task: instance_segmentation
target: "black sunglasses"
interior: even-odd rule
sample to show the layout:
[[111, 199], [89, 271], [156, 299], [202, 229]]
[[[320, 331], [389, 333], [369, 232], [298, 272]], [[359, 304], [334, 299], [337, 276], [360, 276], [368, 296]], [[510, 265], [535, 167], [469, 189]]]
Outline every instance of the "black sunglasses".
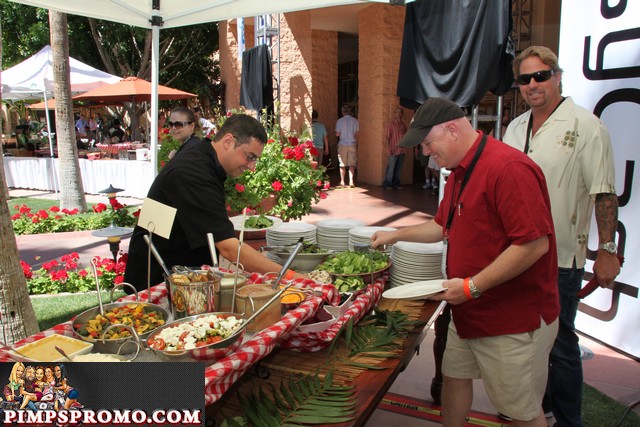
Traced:
[[193, 123], [192, 121], [178, 121], [174, 122], [171, 121], [167, 122], [168, 129], [169, 128], [174, 127], [177, 129], [182, 129], [183, 127]]
[[555, 70], [542, 70], [544, 71], [539, 71], [529, 74], [521, 74], [517, 76], [516, 81], [521, 85], [526, 85], [530, 84], [532, 78], [539, 83], [544, 82], [548, 80], [555, 74]]

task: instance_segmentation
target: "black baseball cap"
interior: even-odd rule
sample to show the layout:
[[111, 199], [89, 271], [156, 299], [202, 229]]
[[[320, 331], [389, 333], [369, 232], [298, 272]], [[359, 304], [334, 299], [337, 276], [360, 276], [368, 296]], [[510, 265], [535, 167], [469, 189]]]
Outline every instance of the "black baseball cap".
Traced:
[[429, 98], [416, 111], [410, 124], [410, 128], [398, 145], [405, 148], [413, 147], [421, 143], [430, 131], [432, 127], [445, 122], [465, 117], [464, 111], [455, 103], [445, 98]]

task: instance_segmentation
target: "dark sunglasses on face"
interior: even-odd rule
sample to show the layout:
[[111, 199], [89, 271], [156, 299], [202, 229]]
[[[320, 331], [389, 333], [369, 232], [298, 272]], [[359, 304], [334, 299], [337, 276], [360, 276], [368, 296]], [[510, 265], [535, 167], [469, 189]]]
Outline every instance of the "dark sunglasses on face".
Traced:
[[182, 129], [183, 127], [193, 123], [192, 121], [175, 121], [177, 122], [168, 121], [167, 124], [168, 128], [170, 128], [174, 127], [177, 129]]
[[530, 84], [532, 78], [539, 83], [544, 82], [548, 80], [555, 74], [555, 70], [543, 70], [539, 71], [529, 74], [521, 74], [517, 76], [516, 81], [521, 85], [526, 85]]

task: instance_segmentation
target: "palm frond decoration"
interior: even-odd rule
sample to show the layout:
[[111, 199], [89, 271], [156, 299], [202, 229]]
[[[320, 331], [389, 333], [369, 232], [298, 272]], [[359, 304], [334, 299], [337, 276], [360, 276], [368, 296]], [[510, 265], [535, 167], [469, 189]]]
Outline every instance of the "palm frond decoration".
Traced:
[[239, 394], [238, 398], [245, 416], [241, 417], [226, 418], [222, 424], [223, 427], [239, 427], [249, 425], [259, 427], [274, 427], [299, 426], [348, 422], [354, 419], [356, 398], [354, 393], [353, 386], [340, 386], [334, 385], [331, 371], [329, 371], [322, 381], [318, 375], [292, 375], [281, 382], [278, 389], [271, 384], [252, 392], [248, 395]]

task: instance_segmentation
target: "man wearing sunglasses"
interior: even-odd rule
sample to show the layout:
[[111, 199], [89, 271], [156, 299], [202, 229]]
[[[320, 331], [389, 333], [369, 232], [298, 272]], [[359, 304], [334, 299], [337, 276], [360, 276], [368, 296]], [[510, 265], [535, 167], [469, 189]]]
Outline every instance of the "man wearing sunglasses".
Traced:
[[582, 284], [590, 224], [594, 206], [599, 239], [597, 255], [593, 268], [595, 276], [602, 287], [610, 287], [620, 270], [615, 241], [618, 203], [615, 188], [613, 153], [608, 131], [602, 122], [590, 112], [574, 103], [571, 98], [562, 96], [562, 72], [556, 55], [547, 47], [533, 46], [526, 49], [514, 60], [513, 69], [523, 97], [531, 109], [511, 122], [504, 136], [504, 141], [529, 155], [544, 171], [550, 195], [558, 250], [558, 283], [561, 311], [558, 335], [550, 355], [549, 377], [545, 399], [545, 411], [551, 410], [556, 420], [555, 426], [582, 426], [581, 405], [583, 376], [577, 335], [574, 330], [578, 303], [577, 293]]
[[[259, 121], [247, 115], [240, 114], [229, 117], [216, 135], [213, 141], [202, 141], [185, 147], [162, 169], [149, 190], [148, 197], [176, 209], [176, 215], [169, 239], [158, 236], [153, 237], [154, 245], [169, 268], [175, 265], [192, 266], [213, 265], [207, 241], [207, 233], [213, 233], [216, 248], [221, 256], [230, 261], [236, 261], [239, 241], [235, 236], [234, 227], [228, 217], [225, 204], [224, 183], [227, 177], [237, 177], [247, 170], [253, 170], [267, 140], [267, 134]], [[139, 290], [147, 288], [147, 262], [148, 248], [143, 238], [148, 231], [138, 226], [134, 229], [129, 248], [129, 257], [125, 274], [125, 281], [132, 284]], [[279, 271], [282, 267], [265, 257], [248, 245], [242, 245], [239, 261], [247, 271], [262, 273]], [[150, 280], [153, 285], [163, 282], [162, 268], [152, 259]], [[303, 276], [289, 270], [284, 278], [289, 279]], [[172, 113], [172, 130], [177, 126]]]

